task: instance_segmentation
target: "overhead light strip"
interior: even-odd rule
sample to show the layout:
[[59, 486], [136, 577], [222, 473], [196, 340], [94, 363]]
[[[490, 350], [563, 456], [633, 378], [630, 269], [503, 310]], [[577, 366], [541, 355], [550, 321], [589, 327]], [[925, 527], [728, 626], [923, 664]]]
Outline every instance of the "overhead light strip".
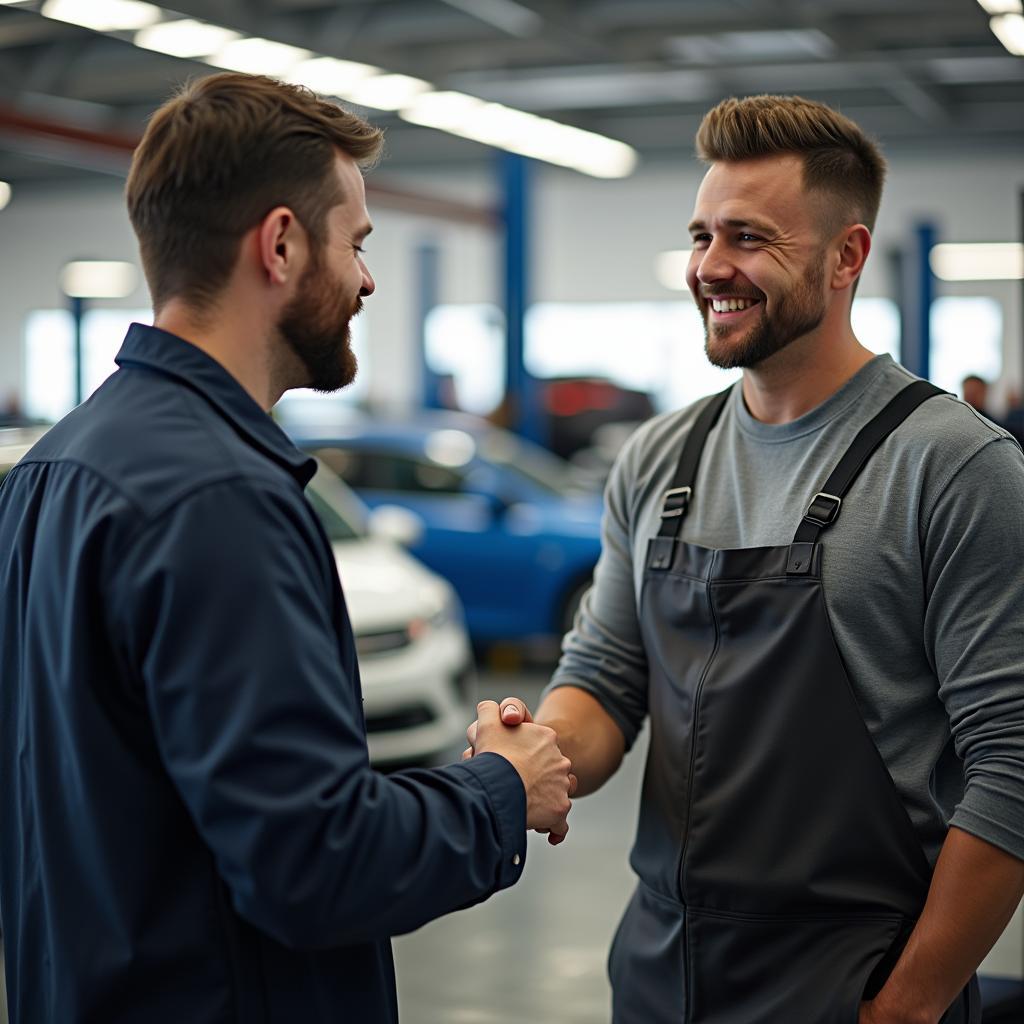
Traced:
[[636, 150], [621, 141], [465, 94], [435, 90], [430, 82], [360, 63], [337, 59], [269, 39], [245, 35], [204, 20], [183, 17], [170, 10], [138, 0], [45, 0], [40, 11], [44, 16], [106, 33], [132, 33], [131, 41], [141, 48], [241, 72], [267, 74], [361, 106], [396, 112], [404, 120], [600, 178], [622, 178], [632, 173], [638, 162]]
[[983, 281], [1024, 279], [1024, 244], [1010, 242], [990, 243], [944, 243], [934, 246], [930, 252], [929, 260], [932, 271], [939, 279], [947, 281]]

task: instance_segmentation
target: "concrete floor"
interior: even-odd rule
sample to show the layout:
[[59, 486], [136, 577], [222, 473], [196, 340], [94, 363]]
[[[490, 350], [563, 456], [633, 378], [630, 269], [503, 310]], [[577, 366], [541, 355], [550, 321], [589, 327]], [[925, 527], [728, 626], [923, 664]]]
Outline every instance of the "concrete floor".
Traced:
[[[556, 1021], [560, 1024], [605, 1024], [610, 1018], [605, 962], [613, 932], [634, 885], [627, 858], [635, 826], [646, 744], [642, 737], [615, 777], [598, 793], [575, 803], [570, 816], [570, 832], [564, 844], [550, 848], [542, 835], [530, 835], [525, 873], [519, 883], [483, 904], [436, 921], [394, 943], [402, 1024], [525, 1024], [537, 1021]], [[522, 697], [533, 708], [547, 677], [543, 672], [508, 674], [484, 673], [480, 685], [480, 698]]]

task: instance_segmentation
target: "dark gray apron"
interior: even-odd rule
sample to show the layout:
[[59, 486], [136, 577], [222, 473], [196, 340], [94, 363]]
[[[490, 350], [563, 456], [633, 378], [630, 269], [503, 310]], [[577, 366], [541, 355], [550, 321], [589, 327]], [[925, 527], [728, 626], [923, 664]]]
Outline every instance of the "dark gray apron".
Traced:
[[[864, 427], [810, 506], [790, 546], [715, 551], [676, 539], [691, 499], [701, 453], [729, 392], [718, 396], [703, 410], [688, 438], [672, 488], [666, 494], [661, 531], [648, 545], [639, 616], [649, 665], [650, 744], [637, 837], [630, 861], [640, 880], [615, 937], [609, 962], [616, 1024], [856, 1024], [860, 1002], [881, 988], [924, 904], [932, 872], [903, 804], [864, 723], [831, 630], [821, 580], [823, 549], [817, 538], [835, 519], [848, 489], [873, 451], [920, 403], [941, 391], [926, 382], [914, 382]], [[975, 1024], [981, 1011], [974, 980], [943, 1020]]]

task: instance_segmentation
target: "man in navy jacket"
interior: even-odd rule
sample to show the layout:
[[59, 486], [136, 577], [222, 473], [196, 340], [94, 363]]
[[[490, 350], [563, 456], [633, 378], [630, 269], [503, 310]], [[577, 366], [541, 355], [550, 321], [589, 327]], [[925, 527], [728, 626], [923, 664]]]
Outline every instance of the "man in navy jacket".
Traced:
[[360, 169], [379, 153], [380, 131], [304, 90], [263, 78], [223, 73], [192, 84], [156, 113], [135, 155], [126, 193], [156, 311], [155, 327], [133, 325], [118, 356], [119, 369], [90, 399], [53, 428], [10, 474], [0, 492], [0, 901], [12, 1022], [390, 1022], [398, 1019], [389, 937], [513, 884], [522, 873], [527, 827], [565, 835], [571, 776], [550, 729], [504, 730], [493, 702], [482, 703], [478, 756], [457, 766], [381, 776], [369, 768], [352, 632], [328, 541], [302, 492], [314, 468], [266, 415], [285, 390], [301, 385], [333, 391], [355, 373], [347, 325], [375, 286], [360, 254], [370, 227]]

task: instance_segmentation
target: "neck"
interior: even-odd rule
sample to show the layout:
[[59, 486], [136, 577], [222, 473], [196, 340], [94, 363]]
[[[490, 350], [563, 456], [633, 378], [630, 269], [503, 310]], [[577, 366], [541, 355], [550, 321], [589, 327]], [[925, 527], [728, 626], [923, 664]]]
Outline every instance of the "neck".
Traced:
[[[244, 303], [225, 301], [212, 310], [200, 312], [178, 299], [171, 299], [161, 309], [154, 322], [154, 326], [179, 336], [203, 351], [221, 365], [265, 411], [269, 412], [285, 390], [279, 383], [272, 356], [273, 343], [265, 325], [272, 320]], [[226, 308], [233, 310], [230, 318], [222, 312]]]
[[812, 410], [834, 394], [875, 355], [860, 344], [848, 324], [840, 336], [827, 336], [821, 329], [796, 340], [759, 365], [745, 370], [742, 384], [744, 400], [752, 416], [761, 422], [779, 424], [790, 422]]

